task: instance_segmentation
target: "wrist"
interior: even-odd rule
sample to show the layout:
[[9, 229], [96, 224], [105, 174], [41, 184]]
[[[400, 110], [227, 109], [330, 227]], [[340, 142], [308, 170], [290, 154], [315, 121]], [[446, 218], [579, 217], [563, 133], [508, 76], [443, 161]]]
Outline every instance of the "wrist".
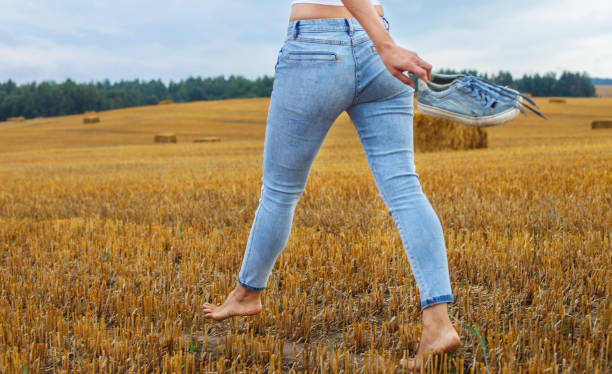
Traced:
[[387, 51], [391, 50], [397, 46], [395, 42], [390, 38], [384, 40], [378, 41], [375, 45], [379, 53], [383, 53]]

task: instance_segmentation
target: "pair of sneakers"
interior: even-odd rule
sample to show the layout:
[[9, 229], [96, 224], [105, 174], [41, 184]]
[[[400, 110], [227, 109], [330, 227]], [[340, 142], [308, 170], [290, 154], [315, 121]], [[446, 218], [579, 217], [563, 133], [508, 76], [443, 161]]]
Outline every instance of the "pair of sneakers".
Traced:
[[537, 110], [537, 106], [533, 100], [517, 91], [509, 88], [500, 86], [481, 78], [468, 74], [455, 74], [447, 75], [433, 73], [428, 83], [418, 79], [417, 88], [417, 109], [421, 114], [450, 120], [472, 126], [480, 127], [500, 125], [513, 119], [520, 113], [525, 114], [525, 107], [542, 118], [546, 118], [541, 112]]

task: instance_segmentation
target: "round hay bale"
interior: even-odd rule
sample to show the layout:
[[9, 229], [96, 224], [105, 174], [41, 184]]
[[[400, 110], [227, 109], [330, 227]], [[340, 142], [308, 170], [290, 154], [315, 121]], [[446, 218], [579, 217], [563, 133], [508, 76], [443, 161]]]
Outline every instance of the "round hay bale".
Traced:
[[214, 142], [219, 142], [222, 140], [218, 137], [206, 137], [202, 138], [196, 139], [192, 142], [197, 143]]
[[414, 138], [415, 150], [419, 152], [428, 152], [446, 150], [462, 150], [482, 148], [487, 148], [488, 144], [488, 138], [485, 129], [478, 127], [469, 126], [457, 123], [444, 119], [429, 117], [415, 112], [414, 121]]
[[172, 133], [162, 133], [155, 135], [154, 140], [155, 143], [176, 143], [177, 141], [176, 134]]
[[591, 126], [592, 129], [612, 129], [612, 120], [595, 120], [597, 121], [592, 121]]
[[11, 117], [7, 118], [7, 121], [10, 122], [21, 122], [25, 121], [25, 118], [21, 116], [17, 117]]
[[566, 100], [565, 99], [557, 98], [551, 98], [550, 100], [549, 98], [549, 103], [565, 104], [566, 102]]
[[91, 124], [98, 123], [100, 122], [100, 118], [98, 116], [94, 115], [89, 115], [83, 118], [83, 123], [86, 124]]
[[174, 104], [173, 100], [163, 100], [158, 103], [158, 105], [165, 105]]

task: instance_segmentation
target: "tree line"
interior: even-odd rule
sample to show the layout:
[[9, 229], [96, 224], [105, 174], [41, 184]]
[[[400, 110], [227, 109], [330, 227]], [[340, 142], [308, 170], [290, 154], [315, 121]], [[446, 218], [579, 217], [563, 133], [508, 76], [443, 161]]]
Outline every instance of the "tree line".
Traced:
[[[86, 111], [97, 111], [147, 105], [153, 105], [165, 100], [172, 100], [176, 102], [185, 102], [237, 98], [270, 97], [274, 78], [265, 76], [252, 80], [239, 76], [232, 75], [227, 78], [223, 76], [207, 78], [191, 78], [166, 84], [159, 80], [142, 81], [137, 79], [132, 81], [121, 81], [112, 83], [107, 80], [95, 83], [77, 83], [69, 79], [62, 83], [57, 83], [53, 81], [35, 82], [19, 85], [10, 80], [0, 84], [0, 122], [10, 117], [23, 117], [27, 118], [56, 116], [82, 113]], [[474, 70], [464, 70], [460, 72], [472, 74], [535, 96], [595, 97], [595, 89], [591, 80], [586, 73], [563, 72], [558, 78], [555, 73], [524, 75], [516, 80], [509, 72], [501, 71], [495, 75], [481, 74]], [[457, 71], [443, 68], [440, 73], [456, 73]]]
[[142, 81], [138, 80], [113, 82], [105, 81], [94, 83], [77, 83], [69, 79], [62, 83], [51, 81], [18, 85], [11, 80], [0, 84], [0, 121], [13, 117], [22, 116], [26, 118], [58, 116], [82, 113], [86, 111], [97, 111], [156, 104], [165, 100], [171, 100], [175, 102], [186, 102], [237, 98], [270, 97], [274, 78], [265, 76], [253, 80], [233, 75], [227, 78], [223, 76], [208, 78], [188, 78], [177, 83], [171, 82], [167, 85], [160, 80]]

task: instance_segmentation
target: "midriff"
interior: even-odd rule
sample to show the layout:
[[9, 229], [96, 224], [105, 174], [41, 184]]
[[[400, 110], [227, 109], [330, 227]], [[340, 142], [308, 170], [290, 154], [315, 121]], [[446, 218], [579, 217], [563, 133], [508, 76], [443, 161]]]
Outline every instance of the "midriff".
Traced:
[[[353, 17], [346, 7], [321, 5], [315, 4], [299, 4], [299, 3], [292, 6], [290, 17], [290, 21], [310, 19], [331, 18], [353, 18]], [[384, 17], [384, 11], [382, 5], [376, 5], [374, 6], [380, 17]]]

